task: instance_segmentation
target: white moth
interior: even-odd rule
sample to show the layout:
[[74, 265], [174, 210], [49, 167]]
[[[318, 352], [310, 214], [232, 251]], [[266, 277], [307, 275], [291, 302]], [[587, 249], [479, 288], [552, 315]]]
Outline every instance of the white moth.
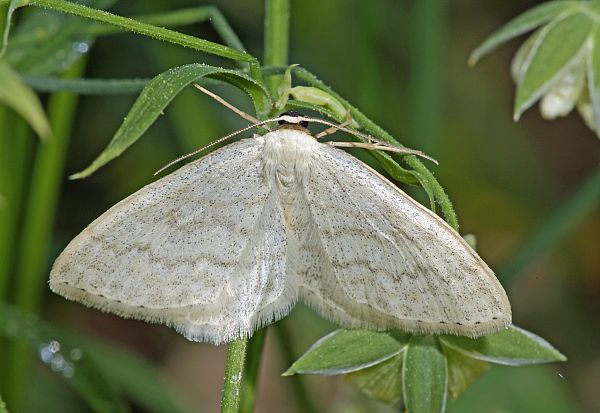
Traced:
[[510, 305], [503, 288], [490, 269], [453, 229], [370, 167], [341, 150], [318, 141], [298, 124], [307, 118], [281, 117], [289, 124], [261, 136], [257, 135], [228, 145], [139, 190], [104, 213], [73, 240], [55, 262], [50, 275], [51, 290], [83, 304], [126, 317], [167, 324], [191, 340], [217, 344], [252, 334], [256, 329], [284, 317], [298, 301], [304, 302], [323, 316], [347, 328], [359, 327], [379, 330], [400, 329], [418, 333], [448, 333], [476, 337], [498, 331], [511, 323]]

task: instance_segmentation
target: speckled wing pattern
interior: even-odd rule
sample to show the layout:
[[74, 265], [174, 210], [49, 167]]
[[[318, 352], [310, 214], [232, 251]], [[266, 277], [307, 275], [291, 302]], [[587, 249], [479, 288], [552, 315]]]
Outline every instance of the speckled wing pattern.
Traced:
[[303, 130], [281, 129], [261, 136], [245, 139], [218, 150], [145, 187], [111, 208], [77, 236], [57, 259], [50, 274], [50, 289], [68, 298], [115, 314], [170, 325], [191, 340], [221, 343], [252, 334], [254, 330], [286, 315], [298, 300], [304, 301], [324, 316], [346, 327], [364, 327], [380, 330], [396, 328], [421, 333], [451, 333], [476, 337], [500, 330], [511, 322], [510, 306], [505, 293], [494, 274], [460, 236], [443, 221], [369, 167], [344, 152], [317, 141]]
[[261, 163], [262, 136], [237, 142], [214, 152], [143, 188], [108, 210], [72, 241], [56, 261], [51, 272], [50, 285], [52, 290], [70, 299], [123, 316], [169, 324], [190, 339], [218, 343], [243, 334], [249, 334], [258, 326], [273, 321], [275, 316], [287, 312], [292, 304], [285, 297], [285, 256], [286, 240], [279, 202], [264, 182]]
[[450, 333], [475, 337], [495, 332], [507, 326], [511, 321], [510, 305], [503, 288], [490, 269], [456, 232], [437, 216], [419, 204], [378, 173], [352, 156], [324, 144], [315, 155], [316, 164], [305, 186], [306, 196], [324, 254], [328, 258], [326, 267], [320, 269], [321, 275], [312, 278], [303, 293], [305, 301], [322, 314], [347, 327], [394, 328], [423, 333]]

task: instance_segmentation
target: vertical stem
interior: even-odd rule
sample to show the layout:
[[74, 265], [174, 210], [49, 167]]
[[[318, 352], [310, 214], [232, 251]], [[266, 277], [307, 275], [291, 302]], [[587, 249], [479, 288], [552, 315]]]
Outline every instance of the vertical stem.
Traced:
[[15, 113], [4, 107], [0, 107], [0, 249], [0, 296], [0, 300], [8, 300], [7, 291], [10, 281], [14, 259], [14, 252], [17, 241], [18, 227], [21, 217], [23, 192], [25, 191], [27, 171], [26, 165], [29, 157], [31, 142], [31, 133], [26, 122]]
[[[241, 411], [249, 413], [253, 410], [261, 355], [265, 339], [266, 329], [256, 332], [249, 342], [245, 339], [239, 339], [229, 343], [221, 409], [221, 413], [237, 413]], [[290, 0], [265, 0], [265, 22], [264, 65], [286, 65], [288, 57], [289, 35], [289, 20]], [[258, 62], [250, 62], [251, 75], [257, 80], [262, 79]], [[279, 79], [271, 77], [269, 83], [271, 93], [275, 96]], [[266, 114], [263, 108], [256, 108], [260, 119]], [[250, 357], [246, 360], [247, 351]]]
[[[16, 263], [15, 304], [24, 312], [35, 312], [39, 310], [42, 295], [46, 287], [47, 261], [53, 222], [64, 171], [64, 163], [78, 96], [67, 93], [56, 93], [49, 99], [48, 112], [53, 134], [50, 140], [41, 144], [34, 162], [29, 191], [25, 207], [21, 238], [18, 249]], [[24, 385], [30, 372], [27, 348], [21, 342], [14, 342], [9, 348], [8, 363], [9, 391], [6, 395], [14, 411], [22, 411]], [[83, 72], [84, 62], [80, 61], [68, 71], [67, 76], [78, 77]]]
[[[0, 107], [0, 301], [9, 301], [8, 289], [14, 272], [15, 254], [22, 214], [23, 195], [28, 183], [27, 168], [32, 144], [32, 134], [27, 124], [20, 116], [4, 107]], [[4, 390], [6, 386], [10, 386], [7, 371], [7, 365], [9, 365], [9, 356], [6, 350], [8, 342], [0, 338], [0, 389]]]
[[[265, 23], [264, 27], [265, 31], [264, 40], [264, 60], [263, 65], [268, 66], [284, 66], [288, 64], [289, 32], [290, 10], [290, 0], [265, 0]], [[271, 76], [268, 80], [268, 85], [272, 95], [276, 97], [277, 87], [281, 80], [281, 76]]]
[[223, 391], [221, 406], [221, 413], [239, 413], [242, 379], [243, 378], [248, 340], [245, 338], [240, 338], [229, 343], [228, 348]]
[[436, 141], [440, 132], [440, 127], [442, 108], [443, 87], [444, 59], [446, 31], [445, 16], [446, 2], [437, 0], [414, 0], [410, 41], [411, 47], [411, 80], [409, 88], [411, 115], [411, 136], [418, 144], [420, 149], [429, 153], [436, 147]]

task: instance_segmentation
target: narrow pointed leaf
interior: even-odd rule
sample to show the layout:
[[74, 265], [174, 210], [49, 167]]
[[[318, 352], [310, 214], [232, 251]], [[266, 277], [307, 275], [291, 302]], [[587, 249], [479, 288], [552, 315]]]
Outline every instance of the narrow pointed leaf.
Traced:
[[447, 398], [448, 373], [446, 357], [435, 337], [428, 335], [420, 335], [412, 337], [404, 354], [402, 377], [405, 406], [409, 413], [442, 413], [445, 409]]
[[483, 361], [470, 357], [465, 354], [450, 347], [442, 345], [446, 356], [448, 364], [448, 393], [452, 399], [456, 399], [463, 391], [486, 371], [489, 369], [489, 364]]
[[75, 179], [87, 177], [99, 168], [118, 156], [126, 149], [141, 137], [144, 132], [150, 127], [171, 101], [182, 89], [194, 81], [208, 76], [219, 79], [243, 88], [252, 97], [255, 104], [270, 106], [265, 103], [269, 98], [264, 87], [246, 75], [239, 72], [201, 64], [191, 64], [170, 69], [162, 73], [151, 80], [142, 91], [140, 95], [133, 105], [124, 121], [104, 151], [95, 159], [91, 165], [84, 170], [71, 176], [71, 179]]
[[42, 138], [48, 138], [51, 133], [50, 126], [41, 104], [36, 94], [23, 81], [17, 73], [10, 68], [4, 61], [0, 60], [0, 104], [6, 105], [12, 109], [25, 119], [36, 133]]
[[0, 413], [8, 413], [8, 411], [5, 404], [0, 395]]
[[593, 122], [597, 134], [600, 138], [600, 27], [596, 27], [593, 34], [592, 41], [589, 48], [587, 59], [587, 73], [589, 93], [592, 106]]
[[469, 58], [469, 64], [474, 65], [484, 56], [488, 54], [500, 45], [513, 38], [532, 30], [541, 25], [551, 20], [562, 13], [575, 12], [580, 9], [581, 5], [579, 1], [560, 1], [554, 1], [546, 2], [532, 8], [513, 19], [492, 34], [479, 46], [472, 52]]
[[400, 401], [402, 397], [402, 370], [403, 354], [401, 353], [383, 362], [368, 368], [352, 372], [347, 375], [346, 379], [356, 386], [371, 398], [390, 404], [394, 404]]
[[315, 342], [283, 375], [304, 374], [334, 375], [347, 373], [369, 367], [382, 362], [400, 353], [405, 345], [385, 333], [381, 333], [363, 330], [337, 330]]
[[83, 78], [75, 79], [66, 79], [55, 77], [39, 77], [23, 76], [24, 81], [34, 89], [41, 92], [51, 92], [64, 91], [82, 95], [109, 95], [132, 94], [139, 94], [149, 81], [149, 79], [87, 79]]
[[442, 343], [469, 356], [480, 360], [498, 364], [517, 366], [561, 361], [565, 361], [566, 357], [541, 337], [515, 326], [512, 326], [495, 334], [475, 339], [459, 336], [439, 336]]
[[256, 59], [244, 51], [238, 50], [212, 42], [161, 27], [155, 26], [128, 18], [120, 16], [72, 2], [61, 0], [31, 0], [31, 4], [71, 14], [107, 24], [121, 29], [150, 37], [159, 40], [176, 44], [219, 56], [235, 60], [246, 61], [252, 61]]
[[581, 58], [582, 49], [595, 24], [590, 18], [582, 13], [578, 13], [569, 16], [555, 23], [551, 23], [547, 28], [548, 32], [544, 37], [540, 36], [538, 40], [540, 44], [533, 47], [531, 59], [526, 71], [523, 75], [522, 81], [518, 84], [515, 102], [514, 114], [515, 120], [518, 120], [521, 114], [538, 100], [560, 77], [573, 64], [577, 63], [577, 59]]

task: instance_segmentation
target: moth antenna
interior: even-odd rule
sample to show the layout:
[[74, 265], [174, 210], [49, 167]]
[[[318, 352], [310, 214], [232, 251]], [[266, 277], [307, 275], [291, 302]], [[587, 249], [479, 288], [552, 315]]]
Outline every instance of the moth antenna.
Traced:
[[269, 119], [264, 121], [260, 121], [218, 139], [205, 146], [200, 148], [181, 156], [170, 162], [158, 170], [152, 175], [156, 176], [165, 170], [173, 165], [182, 161], [199, 153], [203, 151], [227, 140], [239, 134], [247, 131], [259, 126], [262, 126], [273, 121], [280, 120], [277, 118], [273, 119]]
[[[327, 142], [331, 145], [341, 147], [357, 147], [359, 148], [381, 150], [390, 152], [410, 154], [422, 157], [423, 158], [429, 160], [437, 165], [440, 165], [436, 160], [420, 151], [407, 148], [390, 145], [389, 143], [379, 140], [370, 135], [365, 134], [331, 122], [322, 119], [305, 117], [296, 117], [297, 121], [305, 121], [323, 124], [330, 127], [328, 130], [332, 128], [361, 138], [368, 141], [364, 143], [352, 142]], [[316, 138], [321, 137], [319, 133]]]
[[[238, 115], [244, 119], [254, 124], [259, 124], [260, 120], [245, 112], [237, 108], [216, 94], [203, 87], [196, 83], [191, 84], [197, 89], [212, 98]], [[270, 131], [269, 127], [264, 129], [266, 129]]]
[[407, 148], [393, 146], [386, 144], [363, 142], [340, 142], [330, 141], [325, 143], [335, 147], [352, 147], [365, 149], [372, 150], [378, 150], [397, 153], [408, 154], [419, 156], [439, 165], [438, 161], [420, 151]]

